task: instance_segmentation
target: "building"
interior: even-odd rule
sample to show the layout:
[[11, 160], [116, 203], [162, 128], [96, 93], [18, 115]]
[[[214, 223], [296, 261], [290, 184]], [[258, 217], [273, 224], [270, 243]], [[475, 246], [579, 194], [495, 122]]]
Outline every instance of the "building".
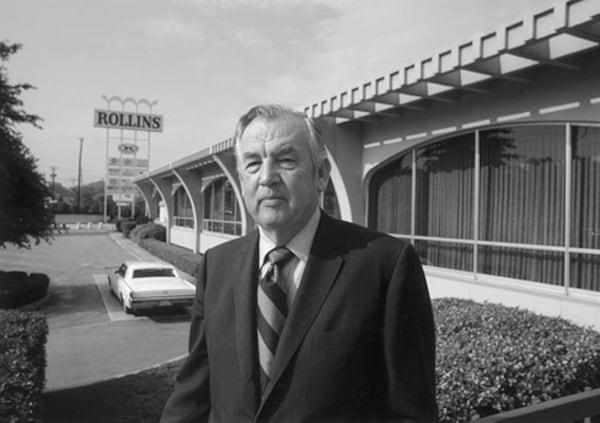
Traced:
[[[303, 109], [324, 126], [333, 170], [330, 186], [323, 198], [323, 208], [330, 214], [407, 239], [415, 245], [424, 264], [432, 297], [455, 296], [529, 308], [548, 315], [558, 315], [600, 330], [600, 0], [554, 2], [536, 14], [440, 52]], [[237, 180], [232, 138], [226, 140], [143, 174], [135, 180], [149, 205], [153, 217], [157, 217], [159, 201], [163, 200], [167, 217], [168, 241], [199, 252], [251, 230], [254, 224], [244, 208]]]

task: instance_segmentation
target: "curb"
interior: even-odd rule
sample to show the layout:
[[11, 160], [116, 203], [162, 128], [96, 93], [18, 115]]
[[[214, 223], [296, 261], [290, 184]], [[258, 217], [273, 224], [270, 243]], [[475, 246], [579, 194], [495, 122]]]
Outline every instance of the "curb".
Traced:
[[136, 370], [119, 374], [109, 378], [102, 380], [98, 380], [94, 382], [74, 385], [62, 388], [43, 389], [43, 393], [49, 393], [62, 391], [83, 388], [92, 385], [111, 381], [124, 378], [124, 377], [133, 376], [144, 372], [150, 370], [157, 368], [163, 365], [172, 363], [186, 358], [188, 355], [187, 353], [167, 360], [166, 361], [149, 366]]

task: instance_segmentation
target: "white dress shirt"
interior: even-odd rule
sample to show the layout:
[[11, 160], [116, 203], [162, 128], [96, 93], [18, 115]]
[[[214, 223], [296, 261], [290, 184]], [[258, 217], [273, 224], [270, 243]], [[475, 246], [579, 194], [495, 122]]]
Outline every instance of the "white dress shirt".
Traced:
[[[314, 238], [320, 219], [320, 210], [318, 206], [315, 211], [305, 226], [285, 245], [295, 256], [280, 270], [286, 283], [283, 288], [286, 292], [288, 304], [288, 309], [290, 309], [301, 282]], [[263, 230], [259, 227], [260, 238], [259, 239], [259, 280], [263, 277], [267, 267], [265, 264], [266, 256], [271, 250], [277, 246], [264, 234]]]

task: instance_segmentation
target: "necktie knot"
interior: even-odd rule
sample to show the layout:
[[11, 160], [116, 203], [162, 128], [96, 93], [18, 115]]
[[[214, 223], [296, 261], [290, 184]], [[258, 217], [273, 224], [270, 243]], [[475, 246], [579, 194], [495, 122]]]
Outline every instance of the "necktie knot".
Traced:
[[294, 255], [290, 250], [285, 247], [275, 247], [267, 254], [267, 258], [272, 265], [277, 265], [281, 267], [285, 266], [285, 265]]

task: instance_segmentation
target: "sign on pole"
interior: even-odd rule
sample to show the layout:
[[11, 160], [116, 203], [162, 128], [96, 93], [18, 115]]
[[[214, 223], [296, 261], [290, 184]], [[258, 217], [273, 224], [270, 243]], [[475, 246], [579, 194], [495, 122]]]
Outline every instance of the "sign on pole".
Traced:
[[149, 170], [150, 158], [150, 144], [151, 132], [163, 132], [163, 115], [152, 114], [152, 108], [156, 105], [156, 101], [150, 102], [144, 99], [137, 100], [115, 96], [110, 97], [102, 96], [106, 103], [106, 109], [94, 109], [94, 127], [106, 128], [106, 161], [104, 207], [104, 222], [107, 222], [108, 196], [110, 196], [117, 205], [118, 218], [121, 219], [121, 206], [131, 206], [131, 217], [135, 217], [135, 200], [137, 193], [137, 188], [133, 181], [136, 176]]

